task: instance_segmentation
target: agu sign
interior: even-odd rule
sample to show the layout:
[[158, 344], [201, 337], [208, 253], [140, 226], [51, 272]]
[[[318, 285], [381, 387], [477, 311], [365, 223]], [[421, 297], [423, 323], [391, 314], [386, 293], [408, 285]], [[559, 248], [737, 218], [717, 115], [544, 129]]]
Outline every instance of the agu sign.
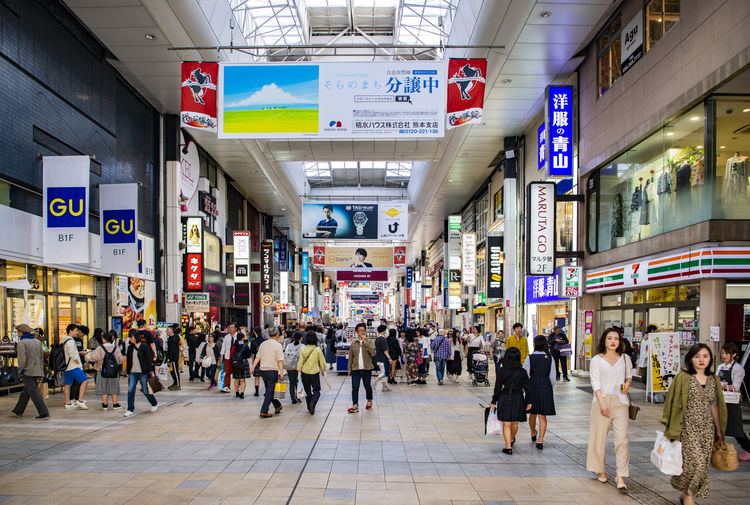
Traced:
[[89, 197], [88, 193], [90, 160], [88, 156], [43, 156], [43, 197], [44, 201], [43, 214], [44, 231], [43, 236], [43, 255], [45, 263], [86, 263], [90, 261], [89, 252], [88, 233]]

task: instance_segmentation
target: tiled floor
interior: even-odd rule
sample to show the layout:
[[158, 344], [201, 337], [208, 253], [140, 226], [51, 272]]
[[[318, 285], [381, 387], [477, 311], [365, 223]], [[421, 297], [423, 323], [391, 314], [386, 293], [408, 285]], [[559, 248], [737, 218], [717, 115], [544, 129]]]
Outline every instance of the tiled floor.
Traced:
[[[634, 399], [643, 406], [638, 420], [631, 423], [631, 476], [628, 493], [618, 492], [612, 483], [599, 484], [584, 468], [591, 395], [578, 388], [588, 386], [585, 378], [556, 386], [557, 416], [551, 418], [543, 452], [530, 443], [528, 424], [521, 427], [513, 456], [504, 455], [499, 437], [484, 437], [480, 402], [488, 403], [491, 389], [453, 384], [412, 387], [397, 384], [390, 393], [376, 392], [374, 409], [350, 416], [346, 411], [350, 401], [350, 387], [346, 377], [330, 377], [315, 416], [310, 416], [302, 406], [285, 403], [283, 412], [271, 419], [258, 419], [260, 399], [249, 395], [244, 401], [185, 382], [182, 391], [159, 393], [160, 411], [149, 413], [143, 396], [136, 398], [136, 416], [123, 420], [122, 411], [100, 411], [94, 394], [89, 396], [90, 411], [65, 411], [59, 393], [48, 400], [53, 419], [44, 423], [34, 422], [32, 405], [23, 419], [0, 416], [0, 504], [41, 504], [88, 503], [160, 505], [267, 504], [445, 505], [568, 504], [678, 504], [678, 493], [671, 488], [668, 477], [660, 474], [648, 461], [662, 408], [644, 403], [642, 392]], [[711, 472], [711, 498], [700, 503], [729, 505], [750, 503], [750, 463], [741, 463], [738, 472]], [[8, 412], [16, 398], [0, 397], [0, 412]], [[612, 447], [607, 458], [613, 476]]]

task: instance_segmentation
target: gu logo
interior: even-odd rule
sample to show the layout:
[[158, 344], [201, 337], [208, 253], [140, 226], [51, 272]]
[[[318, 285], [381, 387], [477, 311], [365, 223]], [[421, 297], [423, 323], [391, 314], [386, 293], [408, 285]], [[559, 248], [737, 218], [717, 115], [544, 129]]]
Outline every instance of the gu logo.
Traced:
[[86, 187], [49, 187], [47, 190], [48, 203], [47, 212], [47, 228], [55, 228], [85, 227], [87, 214], [86, 191]]
[[138, 272], [139, 274], [143, 273], [143, 253], [142, 240], [138, 238], [137, 242], [138, 258]]
[[102, 210], [102, 217], [104, 224], [104, 235], [103, 240], [104, 244], [111, 243], [117, 244], [126, 243], [135, 243], [135, 227], [134, 223], [135, 215], [135, 210], [131, 209], [123, 210]]

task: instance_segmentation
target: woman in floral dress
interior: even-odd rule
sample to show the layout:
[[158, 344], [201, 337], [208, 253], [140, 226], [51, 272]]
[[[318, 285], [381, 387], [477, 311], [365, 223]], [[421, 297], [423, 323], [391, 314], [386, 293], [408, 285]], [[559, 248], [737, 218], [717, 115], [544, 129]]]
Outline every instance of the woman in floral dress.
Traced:
[[695, 498], [709, 498], [709, 483], [708, 472], [714, 441], [724, 441], [724, 429], [726, 425], [727, 413], [720, 382], [713, 372], [711, 351], [706, 344], [697, 344], [690, 349], [685, 358], [685, 367], [675, 378], [670, 386], [664, 409], [664, 417], [660, 420], [666, 427], [665, 436], [673, 440], [680, 440], [682, 445], [683, 470], [681, 475], [672, 477], [671, 485], [682, 493], [680, 502], [685, 505], [693, 505]]
[[404, 356], [407, 379], [409, 386], [413, 386], [416, 385], [416, 381], [418, 370], [417, 360], [419, 355], [420, 350], [415, 331], [412, 329], [408, 329], [406, 333], [404, 344]]

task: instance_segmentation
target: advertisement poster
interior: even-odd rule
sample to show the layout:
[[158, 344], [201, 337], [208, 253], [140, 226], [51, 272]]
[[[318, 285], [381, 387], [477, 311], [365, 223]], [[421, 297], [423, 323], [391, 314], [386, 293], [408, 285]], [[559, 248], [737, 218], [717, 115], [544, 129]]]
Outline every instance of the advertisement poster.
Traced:
[[406, 246], [395, 246], [393, 249], [393, 266], [396, 268], [404, 268], [406, 261]]
[[327, 247], [325, 257], [325, 269], [330, 270], [334, 270], [360, 268], [393, 268], [394, 252], [393, 247]]
[[125, 274], [136, 271], [139, 261], [139, 256], [137, 226], [138, 221], [137, 216], [138, 186], [135, 182], [131, 184], [100, 184], [99, 191], [101, 258], [101, 268], [103, 272]]
[[210, 62], [182, 62], [181, 73], [181, 127], [190, 127], [213, 132], [217, 132], [217, 87], [219, 64]]
[[302, 267], [301, 278], [302, 276], [301, 283], [309, 283], [309, 267], [310, 269], [309, 260], [309, 252], [302, 252], [301, 259], [302, 257]]
[[643, 55], [643, 12], [641, 9], [628, 24], [621, 30], [621, 70], [623, 76]]
[[396, 202], [382, 203], [378, 204], [378, 240], [406, 240], [408, 237], [408, 202], [404, 201], [402, 202]]
[[145, 319], [149, 330], [155, 329], [156, 317], [156, 283], [142, 279], [115, 274], [113, 284], [113, 298], [115, 315], [122, 317], [123, 328], [127, 331], [140, 319]]
[[186, 253], [203, 253], [203, 220], [199, 217], [192, 217], [187, 219], [186, 226]]
[[43, 161], [43, 255], [44, 263], [88, 263], [90, 259], [88, 230], [89, 226], [89, 180], [90, 160], [89, 156], [44, 156]]
[[680, 372], [680, 335], [676, 332], [669, 332], [667, 333], [650, 333], [648, 342], [649, 358], [647, 392], [662, 392], [667, 391], [672, 379]]
[[325, 267], [325, 247], [321, 246], [315, 246], [313, 249], [313, 269], [321, 269]]
[[180, 132], [180, 142], [184, 147], [180, 149], [179, 184], [179, 189], [178, 202], [180, 206], [181, 215], [197, 215], [199, 210], [198, 190], [198, 186], [200, 174], [200, 161], [197, 144], [191, 140], [187, 140], [182, 132]]
[[441, 61], [410, 61], [330, 62], [318, 63], [221, 64], [219, 71], [219, 138], [336, 138], [343, 139], [444, 137], [444, 112], [447, 86]]
[[472, 59], [453, 59], [449, 59], [448, 72], [447, 111], [447, 128], [451, 129], [470, 124], [481, 124], [483, 119], [483, 105], [485, 90], [485, 79], [487, 72], [487, 60], [482, 58]]
[[302, 224], [302, 233], [304, 238], [343, 239], [359, 239], [378, 240], [378, 204], [353, 204], [303, 203]]

